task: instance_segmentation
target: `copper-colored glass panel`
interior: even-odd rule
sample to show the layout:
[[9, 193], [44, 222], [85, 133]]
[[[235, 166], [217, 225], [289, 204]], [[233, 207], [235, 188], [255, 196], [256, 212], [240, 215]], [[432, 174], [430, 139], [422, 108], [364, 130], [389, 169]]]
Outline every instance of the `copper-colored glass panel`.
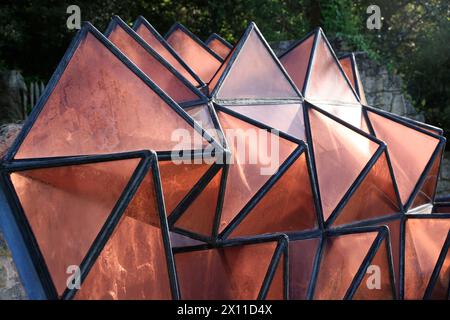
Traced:
[[223, 59], [225, 59], [230, 52], [232, 50], [218, 39], [213, 39], [208, 43], [208, 47], [221, 57]]
[[274, 105], [254, 105], [226, 106], [227, 108], [268, 126], [290, 135], [298, 139], [306, 141], [303, 113], [303, 108], [301, 104], [276, 104]]
[[347, 80], [345, 74], [340, 70], [338, 61], [334, 57], [333, 53], [327, 44], [323, 34], [319, 32], [319, 38], [312, 62], [311, 73], [308, 82], [305, 94], [306, 99], [331, 102], [359, 104], [358, 100], [350, 84]]
[[231, 234], [230, 237], [247, 236], [275, 232], [291, 232], [317, 228], [317, 217], [314, 205], [314, 201], [306, 159], [305, 153], [302, 153], [268, 192], [263, 197]]
[[[219, 230], [222, 231], [241, 210], [263, 185], [267, 182], [278, 167], [284, 162], [297, 146], [296, 144], [266, 131], [225, 113], [218, 111], [218, 117], [225, 134], [232, 156], [227, 179], [220, 225]], [[278, 145], [274, 144], [278, 141]]]
[[238, 53], [217, 94], [217, 99], [236, 99], [253, 98], [258, 99], [295, 98], [299, 97], [297, 93], [283, 71], [277, 64], [274, 57], [270, 54], [269, 50], [265, 47], [256, 30], [253, 29]]
[[80, 264], [119, 198], [137, 166], [139, 159], [130, 159], [92, 164], [88, 164], [30, 170], [12, 173], [10, 177], [24, 212], [34, 234], [58, 293], [62, 294], [66, 287], [66, 281], [68, 276], [66, 272], [68, 266]]
[[[23, 158], [93, 154], [103, 154], [147, 149], [159, 151], [164, 150], [201, 148], [207, 142], [182, 118], [89, 31], [79, 45], [36, 121], [20, 147], [16, 156], [19, 159]], [[189, 141], [172, 139], [173, 131], [185, 129], [196, 138]]]
[[287, 71], [289, 75], [299, 90], [301, 90], [302, 92], [310, 59], [312, 46], [315, 38], [313, 34], [308, 38], [306, 39], [300, 44], [285, 55], [284, 55], [279, 59]]
[[352, 57], [350, 56], [348, 56], [344, 58], [340, 58], [339, 61], [343, 70], [350, 82], [354, 89], [355, 87], [356, 89], [356, 80], [355, 75], [353, 71], [352, 64]]
[[393, 290], [393, 285], [391, 281], [391, 272], [389, 268], [389, 262], [388, 251], [386, 247], [386, 239], [381, 244], [376, 253], [369, 266], [366, 270], [366, 272], [358, 288], [353, 297], [353, 300], [390, 300], [394, 299]]
[[171, 299], [171, 293], [166, 256], [161, 229], [148, 222], [155, 221], [155, 217], [159, 217], [152, 173], [149, 172], [140, 186], [143, 191], [136, 193], [129, 207], [99, 256], [77, 293], [76, 299]]
[[450, 206], [434, 206], [433, 210], [434, 210], [435, 213], [450, 213]]
[[320, 112], [310, 108], [309, 113], [314, 152], [323, 211], [325, 221], [329, 217], [346, 192], [375, 152], [378, 147], [376, 143], [358, 133], [335, 121]]
[[258, 244], [252, 244], [222, 248], [188, 252], [175, 254], [175, 260], [179, 283], [180, 290], [182, 299], [223, 300], [227, 300], [256, 299], [257, 298], [266, 275], [277, 244], [276, 242], [267, 242]]
[[400, 256], [400, 227], [401, 223], [400, 219], [396, 219], [380, 224], [381, 225], [385, 225], [389, 228], [389, 232], [391, 244], [391, 248], [393, 260], [394, 272], [396, 284], [397, 295], [399, 295], [400, 286], [400, 264], [399, 266]]
[[215, 126], [210, 113], [207, 105], [201, 105], [197, 106], [191, 107], [185, 110], [209, 135], [215, 139], [218, 144], [221, 140], [219, 137], [219, 133]]
[[284, 298], [285, 285], [284, 282], [284, 267], [285, 269], [284, 255], [280, 257], [280, 258], [274, 275], [271, 284], [267, 293], [266, 298], [268, 300], [283, 300]]
[[[173, 73], [154, 56], [151, 54], [143, 47], [130, 35], [120, 25], [116, 25], [115, 27], [108, 37], [110, 41], [116, 45], [119, 49], [165, 92], [178, 103], [198, 100], [200, 96], [185, 84]], [[135, 32], [130, 29], [129, 32]]]
[[330, 104], [323, 102], [315, 102], [314, 105], [343, 120], [349, 124], [357, 128], [360, 128], [362, 124], [362, 118], [363, 118], [361, 105], [355, 105], [357, 104], [349, 105]]
[[437, 183], [439, 176], [439, 169], [442, 153], [442, 149], [438, 154], [433, 163], [418, 193], [411, 206], [411, 208], [414, 208], [424, 204], [432, 204], [434, 199], [433, 198], [435, 194]]
[[449, 291], [450, 279], [450, 250], [447, 249], [447, 252], [436, 282], [432, 290], [431, 299], [436, 300], [447, 300]]
[[169, 216], [176, 207], [183, 199], [207, 171], [212, 165], [204, 163], [197, 164], [193, 163], [183, 164], [178, 164], [172, 161], [160, 161], [159, 164], [162, 186], [167, 215], [168, 214]]
[[231, 59], [233, 56], [236, 49], [236, 47], [234, 47], [230, 53], [226, 58], [220, 67], [214, 75], [211, 80], [208, 84], [209, 92], [212, 93], [221, 77], [231, 60]]
[[186, 67], [181, 64], [174, 55], [174, 53], [170, 52], [161, 42], [166, 40], [162, 39], [158, 39], [144, 24], [140, 24], [136, 31], [136, 33], [140, 35], [154, 50], [166, 60], [179, 72], [190, 82], [195, 86], [199, 86], [200, 84], [194, 78], [186, 68]]
[[314, 262], [320, 243], [320, 238], [315, 238], [311, 239], [289, 241], [289, 298], [293, 300], [303, 300], [307, 298], [307, 291], [312, 279], [312, 273], [314, 266]]
[[173, 32], [172, 32], [166, 40], [184, 61], [200, 78], [203, 82], [208, 83], [219, 68], [222, 62], [219, 60], [201, 45], [198, 43], [189, 35], [181, 29], [177, 29]]
[[342, 235], [328, 238], [326, 240], [315, 289], [314, 298], [320, 300], [339, 299], [343, 299], [352, 282], [378, 233], [376, 232], [368, 232], [366, 233], [358, 233]]
[[186, 236], [182, 235], [179, 233], [174, 232], [170, 232], [170, 240], [172, 248], [182, 247], [191, 246], [202, 244], [204, 244], [203, 242], [196, 240]]
[[398, 186], [401, 199], [405, 205], [426, 165], [430, 159], [439, 142], [437, 138], [432, 137], [415, 130], [404, 125], [372, 112], [367, 111], [373, 128], [377, 137], [388, 145], [390, 157], [394, 173]]
[[398, 202], [394, 188], [394, 183], [390, 173], [385, 152], [383, 152], [357, 189], [352, 195], [343, 209], [339, 214], [334, 225], [339, 225], [348, 223], [361, 221], [380, 217], [400, 212], [400, 205]]
[[404, 284], [405, 282], [404, 295], [405, 299], [422, 299], [427, 286], [450, 228], [450, 219], [417, 219], [411, 218], [406, 221], [405, 250], [405, 267]]
[[365, 117], [361, 115], [361, 123], [359, 127], [362, 130], [366, 133], [369, 134], [371, 134], [371, 131], [369, 129], [366, 118]]
[[222, 170], [220, 170], [208, 184], [205, 188], [186, 210], [175, 224], [176, 227], [200, 234], [210, 236], [212, 233], [218, 197], [222, 175]]

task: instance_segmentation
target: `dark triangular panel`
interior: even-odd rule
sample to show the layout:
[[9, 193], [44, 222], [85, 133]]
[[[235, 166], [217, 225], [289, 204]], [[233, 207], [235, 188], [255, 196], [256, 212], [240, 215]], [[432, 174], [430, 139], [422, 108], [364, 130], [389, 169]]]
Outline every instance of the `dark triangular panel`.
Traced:
[[222, 59], [210, 49], [199, 39], [182, 25], [177, 23], [173, 26], [165, 37], [167, 42], [196, 74], [200, 77], [203, 82], [208, 83], [219, 68], [222, 62]]
[[300, 99], [300, 94], [295, 87], [287, 75], [285, 71], [257, 28], [253, 22], [247, 29], [236, 46], [233, 52], [227, 59], [221, 69], [214, 77], [209, 86], [213, 96], [218, 100], [249, 99], [269, 100], [280, 99]]
[[152, 48], [167, 61], [179, 72], [189, 81], [196, 87], [201, 87], [205, 85], [203, 81], [193, 72], [179, 56], [174, 50], [158, 32], [146, 19], [141, 16], [133, 23], [133, 28], [148, 44]]
[[178, 103], [188, 103], [192, 104], [201, 102], [206, 100], [205, 96], [189, 82], [161, 56], [154, 50], [120, 18], [116, 16], [114, 16], [107, 30], [106, 35], [110, 41], [116, 45], [132, 62], [173, 99]]

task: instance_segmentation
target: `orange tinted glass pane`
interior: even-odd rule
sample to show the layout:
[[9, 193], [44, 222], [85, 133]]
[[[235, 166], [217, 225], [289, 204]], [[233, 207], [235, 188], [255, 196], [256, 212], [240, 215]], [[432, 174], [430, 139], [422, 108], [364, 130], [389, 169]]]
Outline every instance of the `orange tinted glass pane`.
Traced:
[[381, 244], [365, 272], [365, 274], [357, 290], [353, 296], [353, 300], [390, 300], [394, 299], [393, 289], [393, 285], [390, 278], [391, 272], [389, 268], [389, 264], [388, 251], [386, 247], [386, 239]]
[[259, 99], [269, 98], [273, 99], [280, 98], [298, 98], [299, 96], [280, 67], [277, 65], [276, 60], [265, 46], [256, 30], [252, 30], [246, 39], [240, 40], [245, 42], [237, 53], [237, 56], [232, 65], [216, 95], [218, 99], [254, 98]]
[[333, 120], [320, 112], [310, 108], [309, 114], [316, 165], [323, 212], [326, 221], [346, 192], [375, 152], [378, 147], [376, 143], [356, 132]]
[[159, 164], [161, 180], [167, 214], [170, 215], [176, 207], [207, 171], [211, 165], [205, 163], [197, 164], [192, 163], [184, 164], [178, 164], [172, 161], [160, 161]]
[[309, 38], [305, 39], [304, 41], [289, 52], [281, 57], [280, 60], [283, 65], [291, 78], [299, 90], [303, 92], [303, 88], [305, 80], [311, 53], [312, 46], [315, 38], [313, 33]]
[[182, 299], [222, 300], [239, 299], [256, 299], [259, 293], [276, 247], [276, 242], [265, 242], [267, 243], [253, 244], [189, 252], [175, 254], [175, 260], [179, 283], [180, 290]]
[[[277, 169], [295, 149], [297, 145], [289, 141], [227, 114], [219, 111], [218, 116], [221, 125], [224, 131], [232, 156], [227, 179], [223, 203], [223, 207], [220, 226], [219, 230], [222, 231], [241, 210], [244, 206], [269, 179], [275, 171], [272, 169]], [[276, 143], [278, 143], [278, 149]]]
[[205, 188], [186, 210], [175, 224], [176, 227], [200, 234], [209, 236], [212, 234], [213, 226], [220, 187], [220, 184], [222, 176], [222, 170], [220, 170], [208, 184]]
[[434, 198], [437, 184], [437, 181], [439, 177], [439, 169], [442, 153], [442, 149], [438, 154], [433, 163], [426, 177], [424, 182], [415, 199], [412, 204], [411, 208], [414, 208], [424, 204], [428, 204], [433, 203]]
[[190, 73], [186, 68], [186, 67], [182, 65], [174, 54], [177, 54], [169, 51], [162, 43], [166, 41], [161, 37], [157, 37], [152, 33], [157, 31], [155, 30], [150, 31], [146, 25], [142, 23], [137, 27], [136, 32], [138, 34], [160, 55], [166, 60], [179, 72], [189, 81], [195, 86], [199, 86], [199, 84]]
[[103, 154], [147, 149], [159, 151], [177, 148], [186, 149], [201, 148], [205, 141], [200, 137], [191, 141], [174, 141], [171, 134], [176, 130], [185, 129], [195, 136], [200, 135], [135, 74], [89, 31], [81, 42], [31, 129], [19, 149], [16, 158], [42, 157], [86, 154]]
[[303, 113], [303, 108], [301, 104], [278, 104], [274, 105], [252, 105], [230, 106], [225, 106], [229, 109], [275, 129], [288, 134], [300, 140], [306, 140]]
[[214, 51], [216, 53], [222, 58], [223, 58], [224, 60], [231, 50], [231, 49], [219, 40], [217, 39], [213, 39], [208, 43], [208, 47]]
[[171, 299], [171, 292], [165, 250], [163, 242], [161, 229], [153, 224], [159, 216], [157, 209], [157, 205], [152, 173], [149, 172], [140, 186], [141, 191], [137, 192], [133, 198], [130, 206], [124, 213], [123, 217], [97, 259], [77, 293], [76, 299]]
[[219, 60], [207, 50], [193, 39], [192, 37], [179, 28], [173, 31], [166, 40], [190, 68], [200, 77], [203, 82], [208, 83], [219, 68], [222, 62]]
[[436, 148], [439, 140], [433, 137], [427, 135], [375, 113], [368, 111], [369, 118], [377, 137], [388, 145], [390, 157], [394, 173], [398, 186], [401, 199], [405, 205], [426, 165], [430, 159], [432, 154]]
[[306, 161], [305, 153], [302, 153], [275, 184], [263, 197], [231, 234], [230, 236], [244, 236], [261, 234], [275, 232], [289, 232], [298, 231], [315, 228], [317, 226], [315, 206]]
[[349, 124], [357, 128], [361, 127], [363, 115], [362, 114], [362, 107], [356, 104], [350, 105], [329, 104], [322, 102], [315, 102], [314, 105], [343, 120]]
[[320, 243], [320, 238], [290, 241], [289, 244], [289, 298], [293, 300], [303, 300], [307, 298], [307, 291], [311, 281], [314, 262]]
[[359, 233], [342, 235], [328, 238], [326, 240], [315, 289], [314, 298], [319, 300], [338, 299], [343, 299], [353, 280], [362, 264], [364, 259], [377, 235], [376, 231], [375, 232]]
[[381, 224], [379, 225], [385, 225], [389, 228], [389, 232], [391, 244], [391, 249], [392, 253], [394, 270], [396, 286], [397, 291], [397, 295], [399, 295], [399, 291], [400, 287], [399, 285], [400, 273], [400, 268], [399, 264], [400, 258], [400, 229], [401, 222], [398, 218]]
[[284, 284], [284, 256], [281, 256], [280, 258], [274, 275], [270, 286], [266, 296], [267, 301], [268, 300], [283, 300], [284, 298], [285, 285]]
[[450, 219], [412, 219], [406, 220], [405, 251], [405, 267], [404, 284], [405, 282], [404, 295], [405, 299], [422, 299], [429, 281], [450, 228]]
[[[198, 100], [200, 98], [198, 93], [196, 93], [186, 85], [173, 73], [134, 39], [123, 27], [119, 25], [115, 25], [115, 27], [108, 37], [110, 41], [116, 45], [119, 49], [165, 92], [178, 103]], [[129, 32], [135, 33], [130, 28]]]
[[323, 33], [320, 32], [316, 49], [313, 57], [310, 77], [309, 77], [305, 95], [306, 98], [311, 100], [328, 101], [359, 104], [358, 100], [351, 86], [343, 72], [340, 70], [338, 61], [335, 58], [332, 51], [328, 46], [324, 37]]
[[394, 188], [394, 183], [390, 173], [385, 152], [383, 152], [380, 157], [371, 169], [362, 182], [351, 196], [349, 200], [337, 218], [334, 224], [338, 225], [366, 220], [400, 212], [400, 205], [398, 202]]
[[30, 170], [12, 173], [11, 179], [26, 217], [30, 225], [59, 295], [66, 289], [67, 271], [69, 265], [80, 265], [87, 252], [124, 190], [140, 159], [131, 159], [118, 161]]
[[355, 75], [353, 71], [352, 64], [352, 57], [350, 56], [348, 56], [344, 58], [340, 58], [339, 61], [343, 70], [350, 81], [350, 82], [354, 89], [355, 87], [356, 89], [356, 80]]
[[191, 107], [185, 110], [200, 126], [202, 128], [212, 137], [216, 140], [219, 144], [221, 140], [219, 137], [219, 133], [217, 129], [216, 129], [207, 105], [201, 105], [197, 106]]

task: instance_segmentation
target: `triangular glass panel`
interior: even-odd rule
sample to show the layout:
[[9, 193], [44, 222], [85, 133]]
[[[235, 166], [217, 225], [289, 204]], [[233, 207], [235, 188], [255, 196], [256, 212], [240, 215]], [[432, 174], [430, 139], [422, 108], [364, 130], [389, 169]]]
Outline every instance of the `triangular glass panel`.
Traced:
[[367, 105], [367, 103], [359, 72], [357, 66], [355, 57], [353, 53], [340, 58], [339, 61], [345, 73], [356, 93], [360, 99], [360, 100], [363, 105]]
[[223, 59], [225, 59], [230, 52], [233, 46], [217, 34], [214, 33], [210, 35], [210, 36], [205, 42], [206, 45], [218, 55]]
[[412, 193], [419, 179], [432, 155], [439, 143], [439, 139], [414, 129], [380, 114], [367, 110], [368, 116], [377, 138], [383, 141], [387, 144], [389, 151], [390, 159], [402, 202], [405, 205]]
[[[290, 80], [285, 71], [257, 28], [255, 24], [250, 24], [243, 36], [235, 48], [229, 60], [225, 62], [227, 65], [223, 73], [219, 72], [215, 76], [212, 82], [216, 84], [213, 89], [210, 85], [210, 90], [213, 90], [212, 95], [218, 100], [249, 99], [299, 99], [300, 95], [293, 84]], [[219, 80], [215, 79], [220, 76]]]
[[186, 64], [166, 41], [150, 23], [144, 18], [140, 16], [133, 25], [133, 28], [137, 34], [141, 36], [147, 43], [151, 47], [168, 62], [189, 81], [196, 87], [200, 87], [206, 85], [200, 79]]
[[206, 100], [205, 96], [189, 82], [161, 56], [153, 49], [120, 18], [116, 16], [114, 16], [108, 28], [106, 35], [110, 41], [116, 45], [133, 63], [153, 81], [173, 99], [178, 103], [198, 103]]
[[66, 281], [68, 277], [66, 270], [71, 265], [80, 266], [81, 263], [123, 192], [138, 164], [140, 159], [123, 160], [26, 170], [11, 173], [10, 177], [24, 213], [27, 219], [44, 259], [58, 295], [61, 296], [66, 288]]
[[395, 191], [393, 178], [390, 172], [385, 151], [383, 152], [359, 185], [335, 220], [334, 225], [340, 225], [374, 219], [390, 215], [401, 212], [401, 204], [398, 199]]
[[205, 83], [209, 82], [222, 63], [222, 59], [210, 49], [199, 39], [182, 25], [177, 23], [173, 26], [165, 37], [169, 44], [185, 62], [201, 79]]

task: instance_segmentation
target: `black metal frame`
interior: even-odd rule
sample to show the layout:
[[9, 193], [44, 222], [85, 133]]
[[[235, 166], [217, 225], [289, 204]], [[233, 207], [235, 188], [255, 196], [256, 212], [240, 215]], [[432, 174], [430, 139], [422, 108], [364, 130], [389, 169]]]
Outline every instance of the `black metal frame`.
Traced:
[[[127, 207], [133, 198], [148, 172], [152, 172], [156, 196], [158, 212], [162, 234], [171, 291], [173, 299], [179, 299], [179, 292], [169, 237], [169, 233], [166, 216], [156, 153], [151, 151], [136, 151], [130, 152], [102, 155], [86, 156], [75, 156], [44, 158], [24, 159], [12, 161], [2, 161], [1, 166], [1, 184], [12, 210], [17, 224], [32, 259], [33, 264], [38, 274], [46, 295], [48, 299], [58, 299], [59, 297], [42, 253], [16, 193], [10, 177], [11, 173], [35, 169], [61, 167], [131, 159], [141, 159], [125, 188], [92, 244], [80, 265], [81, 275], [81, 284], [83, 282], [117, 226]], [[71, 299], [75, 296], [77, 289], [66, 288], [60, 299]]]
[[204, 43], [205, 43], [206, 46], [209, 46], [209, 43], [214, 40], [216, 40], [220, 41], [220, 42], [231, 50], [233, 47], [231, 44], [222, 37], [216, 33], [212, 33], [207, 39]]
[[[439, 166], [439, 171], [441, 165], [443, 156], [443, 152], [441, 153], [445, 148], [446, 138], [442, 136], [433, 133], [424, 128], [418, 126], [413, 123], [406, 121], [401, 117], [392, 114], [382, 110], [367, 106], [363, 106], [363, 110], [366, 116], [366, 121], [369, 125], [369, 129], [374, 137], [376, 137], [376, 134], [373, 128], [368, 115], [368, 112], [372, 112], [380, 116], [390, 120], [426, 135], [434, 138], [438, 140], [438, 143], [425, 168], [415, 186], [407, 201], [403, 206], [403, 210], [406, 212], [410, 207], [413, 203], [429, 172], [436, 158], [440, 156], [441, 160]], [[436, 193], [437, 179], [434, 192]], [[396, 186], [397, 184], [394, 174], [394, 179]], [[435, 194], [431, 197], [434, 198]]]
[[[278, 59], [270, 46], [264, 38], [254, 22], [250, 22], [248, 26], [238, 41], [234, 49], [224, 61], [228, 61], [221, 75], [212, 91], [209, 94], [213, 101], [219, 104], [225, 105], [238, 104], [259, 104], [262, 102], [269, 103], [267, 102], [279, 103], [282, 101], [299, 102], [303, 101], [303, 96], [294, 83]], [[287, 79], [293, 89], [297, 94], [299, 98], [292, 98], [288, 99], [284, 98], [262, 99], [228, 99], [224, 100], [217, 98], [217, 94], [224, 81], [231, 69], [241, 50], [252, 31], [256, 32], [257, 35], [272, 58], [274, 62]], [[214, 79], [222, 67], [217, 70], [212, 79]]]
[[160, 43], [183, 67], [198, 83], [200, 88], [207, 86], [200, 78], [184, 61], [167, 42], [161, 35], [143, 16], [139, 16], [133, 24], [132, 29], [135, 31], [142, 25], [147, 28]]
[[167, 41], [171, 34], [177, 30], [180, 30], [186, 34], [191, 38], [212, 56], [220, 62], [221, 62], [225, 61], [211, 49], [201, 40], [193, 33], [187, 28], [179, 22], [175, 22], [170, 28], [164, 36], [164, 38]]
[[229, 247], [242, 246], [267, 242], [277, 242], [277, 246], [272, 257], [270, 264], [258, 296], [257, 300], [264, 300], [267, 294], [273, 279], [276, 269], [280, 262], [281, 256], [284, 256], [283, 278], [284, 286], [284, 296], [286, 301], [289, 296], [289, 271], [288, 238], [285, 234], [279, 233], [240, 238], [236, 238], [213, 244], [206, 244], [191, 246], [175, 247], [172, 249], [175, 256], [177, 254], [195, 251], [226, 248]]
[[344, 300], [351, 300], [356, 292], [362, 281], [365, 273], [379, 249], [383, 241], [385, 241], [387, 256], [388, 254], [389, 273], [391, 288], [394, 299], [397, 299], [394, 271], [390, 238], [389, 231], [386, 226], [365, 226], [363, 227], [356, 227], [331, 230], [320, 230], [317, 232], [309, 234], [294, 234], [289, 236], [289, 241], [291, 242], [314, 239], [319, 239], [319, 243], [317, 249], [314, 259], [312, 272], [306, 295], [306, 299], [309, 300], [313, 299], [320, 267], [323, 259], [323, 252], [325, 248], [327, 239], [333, 237], [338, 237], [342, 235], [361, 233], [377, 232], [378, 233], [355, 276], [344, 297]]
[[351, 53], [345, 54], [339, 57], [338, 60], [339, 62], [344, 59], [350, 58], [352, 72], [355, 79], [354, 89], [360, 101], [361, 101], [361, 93], [365, 94], [364, 93], [364, 88], [360, 87], [360, 77], [355, 57], [355, 56], [353, 52]]
[[110, 34], [114, 31], [116, 27], [120, 27], [136, 42], [147, 52], [163, 65], [168, 71], [172, 73], [174, 77], [181, 81], [190, 91], [197, 95], [198, 99], [196, 100], [180, 103], [177, 104], [183, 108], [208, 102], [208, 98], [197, 88], [193, 85], [183, 76], [166, 60], [160, 55], [149, 45], [131, 28], [118, 16], [116, 15], [112, 17], [112, 18], [104, 34], [106, 38], [110, 39], [109, 38]]

